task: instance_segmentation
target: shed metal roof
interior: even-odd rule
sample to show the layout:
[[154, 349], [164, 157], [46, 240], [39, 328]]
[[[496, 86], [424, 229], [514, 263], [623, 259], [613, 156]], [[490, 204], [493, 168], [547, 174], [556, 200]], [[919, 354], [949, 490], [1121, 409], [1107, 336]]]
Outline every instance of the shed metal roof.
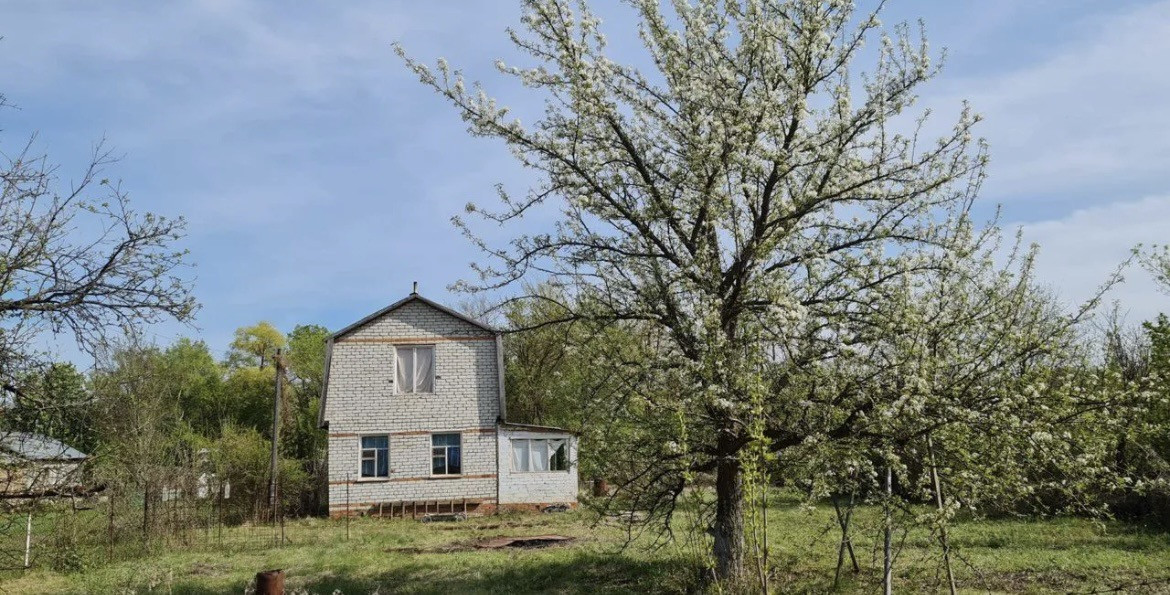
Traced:
[[0, 447], [27, 460], [79, 460], [89, 458], [87, 455], [55, 439], [38, 434], [23, 432], [12, 432], [0, 434]]

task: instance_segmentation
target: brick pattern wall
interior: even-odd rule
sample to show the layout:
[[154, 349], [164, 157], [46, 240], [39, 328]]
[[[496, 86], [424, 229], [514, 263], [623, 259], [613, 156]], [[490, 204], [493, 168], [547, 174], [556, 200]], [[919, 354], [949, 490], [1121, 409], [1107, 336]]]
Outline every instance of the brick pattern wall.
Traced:
[[[337, 340], [334, 344], [324, 418], [329, 423], [329, 497], [331, 513], [345, 508], [347, 481], [350, 503], [384, 502], [420, 499], [496, 498], [496, 446], [495, 425], [499, 415], [496, 345], [493, 334], [420, 302], [410, 302]], [[395, 346], [401, 344], [434, 344], [435, 392], [431, 394], [395, 394]], [[459, 431], [462, 435], [463, 478], [431, 478], [431, 432]], [[363, 433], [389, 435], [390, 478], [376, 481], [359, 481], [360, 437]]]
[[[510, 430], [505, 429], [501, 433], [499, 444], [500, 478], [499, 505], [533, 503], [545, 504], [560, 503], [572, 504], [577, 502], [578, 490], [577, 439], [570, 434], [564, 434]], [[511, 439], [565, 439], [569, 441], [569, 467], [568, 471], [524, 472], [512, 470], [512, 456]]]

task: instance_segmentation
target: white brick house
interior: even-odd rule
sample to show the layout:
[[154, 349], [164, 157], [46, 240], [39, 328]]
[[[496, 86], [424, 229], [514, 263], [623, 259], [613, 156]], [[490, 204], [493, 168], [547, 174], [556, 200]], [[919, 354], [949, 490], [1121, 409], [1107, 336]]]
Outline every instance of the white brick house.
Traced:
[[369, 514], [421, 516], [427, 512], [489, 512], [503, 508], [531, 508], [559, 504], [576, 506], [578, 485], [576, 436], [566, 430], [507, 423], [503, 377], [503, 337], [498, 331], [414, 293], [336, 333], [328, 340], [320, 423], [328, 432], [328, 494], [330, 515]]

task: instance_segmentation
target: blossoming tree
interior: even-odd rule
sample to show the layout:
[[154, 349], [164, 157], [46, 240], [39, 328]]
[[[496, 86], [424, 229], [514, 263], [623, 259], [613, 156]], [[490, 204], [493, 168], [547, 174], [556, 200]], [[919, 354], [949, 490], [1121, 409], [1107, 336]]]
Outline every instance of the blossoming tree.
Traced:
[[[923, 273], [959, 266], [972, 249], [969, 212], [987, 161], [984, 145], [971, 134], [979, 118], [964, 106], [952, 126], [936, 138], [924, 132], [925, 116], [910, 114], [918, 87], [938, 74], [925, 40], [904, 26], [884, 30], [875, 13], [860, 14], [845, 0], [678, 0], [663, 8], [657, 0], [631, 0], [652, 68], [641, 70], [610, 58], [599, 20], [585, 3], [568, 0], [524, 0], [523, 31], [511, 31], [512, 42], [533, 59], [530, 65], [497, 67], [548, 99], [543, 117], [527, 125], [441, 60], [433, 69], [399, 51], [411, 69], [457, 108], [473, 134], [502, 139], [524, 165], [540, 173], [542, 182], [523, 197], [501, 191], [496, 207], [469, 205], [468, 211], [500, 224], [513, 223], [534, 205], [556, 202], [561, 214], [552, 230], [517, 234], [507, 246], [493, 246], [469, 231], [491, 260], [476, 267], [481, 278], [462, 287], [473, 290], [498, 288], [535, 276], [574, 298], [561, 306], [567, 320], [622, 321], [646, 330], [658, 347], [640, 366], [664, 390], [646, 391], [635, 410], [656, 427], [638, 437], [657, 471], [638, 475], [642, 488], [661, 488], [640, 502], [652, 509], [677, 498], [697, 472], [716, 477], [712, 532], [716, 576], [736, 580], [745, 570], [745, 465], [753, 443], [771, 451], [804, 439], [768, 429], [767, 414], [783, 396], [768, 377], [780, 361], [790, 378], [855, 346], [836, 332], [844, 322], [878, 315], [873, 309]], [[849, 435], [864, 412], [837, 418], [826, 437]], [[871, 66], [864, 72], [856, 68], [866, 42], [877, 42]]]

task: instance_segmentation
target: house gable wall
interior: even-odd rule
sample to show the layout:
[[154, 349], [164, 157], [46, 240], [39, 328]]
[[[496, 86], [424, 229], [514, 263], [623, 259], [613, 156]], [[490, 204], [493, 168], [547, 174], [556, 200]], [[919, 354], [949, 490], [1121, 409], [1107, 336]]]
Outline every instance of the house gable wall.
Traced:
[[[327, 394], [323, 418], [328, 424], [330, 511], [335, 514], [359, 504], [432, 499], [478, 498], [494, 500], [496, 496], [496, 423], [500, 415], [495, 334], [422, 302], [412, 300], [335, 339], [331, 355]], [[428, 394], [396, 394], [394, 385], [395, 347], [402, 344], [435, 345], [435, 392]], [[459, 432], [462, 437], [462, 478], [434, 478], [430, 476], [431, 433]], [[361, 435], [389, 435], [390, 477], [373, 480], [359, 478], [360, 443]]]

